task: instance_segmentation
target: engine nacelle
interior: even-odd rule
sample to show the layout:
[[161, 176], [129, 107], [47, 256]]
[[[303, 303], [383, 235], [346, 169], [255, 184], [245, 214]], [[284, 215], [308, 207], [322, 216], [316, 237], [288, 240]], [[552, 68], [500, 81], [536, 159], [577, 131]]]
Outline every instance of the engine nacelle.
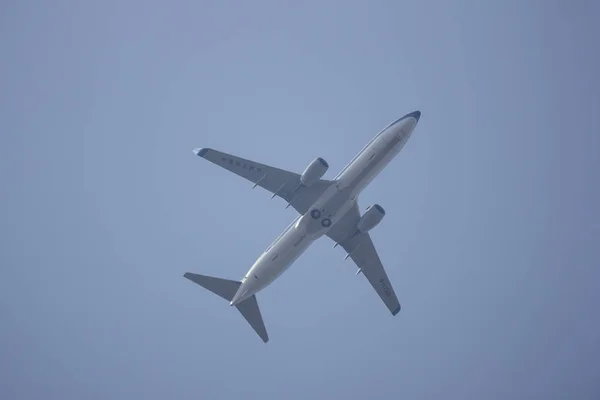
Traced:
[[359, 231], [365, 233], [369, 231], [379, 224], [385, 215], [385, 211], [380, 205], [376, 204], [374, 206], [369, 206], [364, 214], [358, 222], [357, 227]]
[[301, 175], [300, 180], [304, 186], [309, 186], [318, 181], [325, 173], [328, 169], [329, 165], [324, 159], [319, 157], [312, 161]]

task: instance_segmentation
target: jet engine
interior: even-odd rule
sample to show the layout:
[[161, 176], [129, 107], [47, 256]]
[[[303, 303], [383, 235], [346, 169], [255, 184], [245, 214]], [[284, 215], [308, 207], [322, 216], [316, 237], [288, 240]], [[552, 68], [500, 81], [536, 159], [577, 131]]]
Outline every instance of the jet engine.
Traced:
[[301, 183], [306, 186], [310, 186], [319, 180], [325, 173], [328, 169], [329, 165], [324, 159], [319, 157], [312, 161], [305, 170], [302, 174], [300, 178]]
[[359, 231], [365, 233], [369, 231], [379, 224], [383, 218], [385, 214], [384, 209], [380, 205], [376, 204], [372, 206], [369, 206], [363, 215], [358, 222], [357, 227]]

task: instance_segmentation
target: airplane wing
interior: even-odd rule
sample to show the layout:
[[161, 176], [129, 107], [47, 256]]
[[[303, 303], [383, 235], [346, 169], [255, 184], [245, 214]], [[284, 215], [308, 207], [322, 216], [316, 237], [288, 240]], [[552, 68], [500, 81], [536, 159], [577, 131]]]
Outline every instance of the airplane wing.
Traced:
[[307, 187], [301, 184], [300, 179], [300, 174], [295, 173], [256, 162], [208, 148], [194, 149], [195, 154], [254, 183], [254, 186], [260, 186], [273, 194], [273, 197], [277, 196], [283, 199], [301, 214], [306, 213], [310, 207], [333, 182], [322, 179]]
[[343, 247], [372, 286], [394, 317], [400, 311], [401, 307], [372, 241], [368, 233], [357, 232], [356, 226], [360, 218], [360, 212], [356, 203], [355, 206], [336, 224], [331, 228], [327, 234], [332, 240]]

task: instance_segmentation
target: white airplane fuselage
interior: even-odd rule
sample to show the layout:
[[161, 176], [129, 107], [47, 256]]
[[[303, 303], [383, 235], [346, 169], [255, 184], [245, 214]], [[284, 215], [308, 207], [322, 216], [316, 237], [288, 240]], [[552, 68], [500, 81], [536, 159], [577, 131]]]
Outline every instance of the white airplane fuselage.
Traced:
[[299, 256], [316, 240], [327, 233], [345, 214], [353, 208], [359, 195], [401, 150], [412, 133], [420, 116], [419, 111], [407, 115], [384, 128], [364, 147], [336, 177], [333, 184], [328, 188], [306, 213], [297, 217], [264, 252], [255, 262], [244, 277], [240, 286], [230, 303], [233, 306], [242, 302], [266, 287], [290, 267]]

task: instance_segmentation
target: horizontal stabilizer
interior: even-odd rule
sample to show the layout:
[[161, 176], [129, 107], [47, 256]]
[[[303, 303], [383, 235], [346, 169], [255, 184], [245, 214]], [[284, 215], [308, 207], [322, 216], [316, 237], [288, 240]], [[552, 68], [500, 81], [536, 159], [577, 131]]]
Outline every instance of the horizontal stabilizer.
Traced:
[[183, 276], [210, 291], [231, 302], [241, 283], [241, 282], [202, 275], [187, 272]]
[[[184, 277], [231, 302], [239, 287], [241, 282], [202, 275], [190, 273], [184, 273]], [[258, 305], [255, 294], [251, 297], [236, 305], [237, 309], [265, 343], [269, 340], [267, 332]]]
[[258, 305], [257, 300], [255, 295], [236, 305], [236, 307], [242, 315], [252, 327], [265, 343], [267, 343], [269, 339]]

